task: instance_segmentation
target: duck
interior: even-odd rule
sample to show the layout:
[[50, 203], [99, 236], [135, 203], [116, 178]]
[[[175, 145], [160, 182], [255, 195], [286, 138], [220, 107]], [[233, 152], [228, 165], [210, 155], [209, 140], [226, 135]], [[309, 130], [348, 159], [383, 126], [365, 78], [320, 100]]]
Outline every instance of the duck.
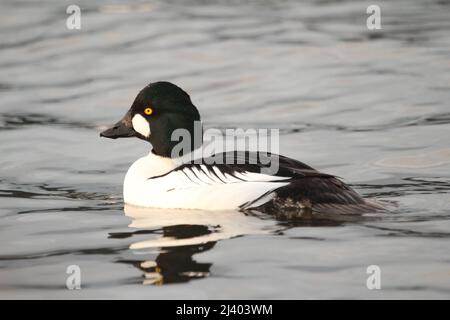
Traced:
[[[100, 133], [101, 137], [113, 139], [134, 137], [150, 143], [152, 147], [149, 153], [135, 161], [128, 169], [123, 184], [123, 197], [125, 204], [141, 207], [169, 209], [183, 209], [217, 211], [226, 210], [254, 211], [278, 214], [282, 212], [294, 215], [321, 213], [332, 214], [358, 214], [380, 210], [380, 204], [365, 199], [339, 178], [333, 175], [321, 172], [297, 160], [270, 152], [239, 150], [232, 150], [198, 158], [186, 157], [200, 148], [203, 142], [195, 131], [201, 123], [200, 113], [187, 93], [177, 85], [166, 81], [151, 82], [139, 92], [131, 106], [122, 119], [109, 128]], [[177, 130], [188, 133], [186, 147], [178, 154], [174, 151], [180, 143], [172, 137]], [[271, 158], [278, 161], [276, 172], [267, 172], [268, 162]]]

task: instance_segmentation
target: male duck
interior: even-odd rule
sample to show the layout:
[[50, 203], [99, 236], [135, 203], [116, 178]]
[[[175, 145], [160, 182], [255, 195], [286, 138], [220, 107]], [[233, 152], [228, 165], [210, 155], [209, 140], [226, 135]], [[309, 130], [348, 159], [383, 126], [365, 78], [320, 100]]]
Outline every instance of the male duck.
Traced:
[[361, 213], [379, 209], [378, 205], [367, 202], [347, 185], [332, 175], [321, 173], [299, 161], [278, 155], [278, 171], [274, 174], [263, 173], [263, 169], [267, 167], [267, 161], [260, 161], [264, 157], [268, 157], [267, 153], [250, 152], [240, 153], [236, 152], [216, 154], [214, 158], [224, 157], [224, 164], [213, 163], [207, 159], [180, 164], [179, 159], [172, 157], [172, 151], [178, 141], [172, 141], [172, 133], [179, 128], [187, 130], [192, 136], [191, 151], [199, 147], [193, 139], [195, 122], [199, 123], [200, 115], [187, 93], [177, 86], [169, 82], [156, 82], [148, 85], [140, 91], [129, 110], [122, 119], [112, 127], [104, 131], [100, 135], [107, 138], [137, 137], [151, 143], [153, 148], [150, 154], [135, 161], [126, 174], [123, 191], [125, 203], [143, 207], [218, 210], [238, 209], [243, 210], [255, 210], [276, 213], [282, 211], [333, 213]]

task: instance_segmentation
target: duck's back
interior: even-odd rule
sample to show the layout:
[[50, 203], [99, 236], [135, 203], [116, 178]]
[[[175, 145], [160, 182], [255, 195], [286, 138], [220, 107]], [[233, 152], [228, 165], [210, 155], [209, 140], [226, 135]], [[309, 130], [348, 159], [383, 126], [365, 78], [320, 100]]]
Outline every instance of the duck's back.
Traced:
[[235, 172], [267, 172], [271, 166], [270, 161], [277, 161], [277, 172], [273, 172], [275, 181], [277, 177], [289, 177], [289, 179], [285, 180], [286, 184], [255, 200], [242, 206], [243, 209], [252, 209], [273, 214], [278, 214], [284, 211], [301, 211], [310, 210], [314, 212], [337, 214], [358, 214], [377, 211], [384, 209], [379, 204], [367, 201], [349, 186], [333, 175], [322, 173], [307, 165], [297, 160], [283, 156], [268, 153], [246, 152], [229, 152], [214, 156], [219, 159], [220, 157], [239, 160], [243, 164], [235, 163], [227, 165], [228, 169]]

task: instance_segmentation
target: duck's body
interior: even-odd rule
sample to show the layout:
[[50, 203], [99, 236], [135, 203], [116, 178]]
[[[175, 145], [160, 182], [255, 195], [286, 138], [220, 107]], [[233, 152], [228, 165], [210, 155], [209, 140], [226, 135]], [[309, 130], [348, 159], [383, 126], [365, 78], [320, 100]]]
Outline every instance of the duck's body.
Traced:
[[139, 159], [129, 168], [124, 181], [124, 199], [126, 203], [147, 207], [192, 209], [219, 210], [237, 209], [246, 207], [266, 193], [288, 184], [289, 177], [281, 177], [247, 171], [242, 167], [235, 167], [228, 165], [216, 165], [189, 163], [179, 165], [175, 160], [164, 158], [151, 153], [147, 156]]
[[281, 210], [296, 211], [314, 210], [319, 212], [350, 213], [373, 211], [376, 206], [368, 203], [349, 187], [333, 176], [321, 173], [295, 160], [280, 156], [280, 169], [277, 175], [270, 175], [261, 173], [262, 162], [250, 163], [249, 156], [258, 157], [258, 153], [245, 153], [246, 163], [242, 164], [208, 164], [209, 161], [182, 163], [176, 160], [158, 156], [150, 152], [147, 156], [140, 158], [129, 168], [124, 181], [124, 199], [126, 203], [144, 207], [183, 209], [222, 210], [256, 210], [273, 213]]
[[[322, 173], [296, 160], [272, 154], [252, 152], [234, 152], [214, 155], [215, 162], [208, 158], [182, 163], [173, 154], [174, 144], [170, 142], [174, 130], [182, 128], [192, 132], [194, 122], [200, 118], [197, 110], [186, 93], [174, 85], [166, 82], [159, 82], [148, 86], [139, 93], [131, 109], [119, 123], [102, 133], [102, 136], [112, 138], [136, 136], [152, 143], [154, 149], [148, 155], [139, 159], [129, 168], [124, 181], [124, 201], [128, 204], [146, 207], [182, 209], [227, 210], [234, 209], [245, 210], [252, 209], [274, 213], [281, 211], [310, 211], [342, 213], [358, 213], [377, 210], [378, 206], [367, 202], [348, 186], [334, 176]], [[269, 175], [265, 170], [268, 166], [267, 157], [278, 160], [278, 171]], [[200, 144], [192, 142], [191, 152]], [[220, 157], [223, 161], [216, 162]]]

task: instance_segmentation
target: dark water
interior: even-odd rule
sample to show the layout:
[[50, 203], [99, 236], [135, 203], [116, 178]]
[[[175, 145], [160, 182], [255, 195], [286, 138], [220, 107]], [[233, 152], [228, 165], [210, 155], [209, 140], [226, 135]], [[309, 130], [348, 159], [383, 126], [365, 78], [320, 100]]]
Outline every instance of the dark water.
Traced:
[[[378, 2], [382, 11], [382, 30], [370, 32], [366, 27], [366, 7], [373, 2], [349, 1], [193, 1], [129, 2], [119, 5], [104, 1], [77, 1], [82, 11], [82, 30], [67, 30], [65, 9], [72, 1], [0, 1], [0, 298], [9, 298], [337, 298], [450, 298], [450, 5], [448, 1], [410, 1]], [[156, 79], [173, 81], [190, 92], [208, 127], [281, 128], [281, 153], [343, 178], [363, 194], [392, 204], [392, 212], [352, 219], [339, 217], [293, 223], [235, 212], [169, 211], [124, 207], [121, 194], [122, 180], [131, 162], [149, 151], [143, 141], [112, 141], [98, 138], [98, 132], [123, 114], [140, 88]], [[82, 290], [66, 290], [66, 267], [78, 264], [82, 273]], [[367, 266], [378, 265], [381, 270], [381, 290], [367, 290]]]

